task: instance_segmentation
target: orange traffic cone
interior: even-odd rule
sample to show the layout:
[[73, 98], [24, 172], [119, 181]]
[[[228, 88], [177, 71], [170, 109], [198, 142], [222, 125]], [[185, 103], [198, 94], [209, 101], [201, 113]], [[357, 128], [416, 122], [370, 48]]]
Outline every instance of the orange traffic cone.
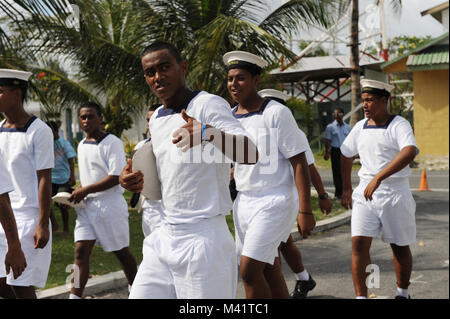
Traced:
[[429, 187], [425, 170], [423, 170], [422, 173], [421, 178], [420, 187], [419, 191], [430, 191]]

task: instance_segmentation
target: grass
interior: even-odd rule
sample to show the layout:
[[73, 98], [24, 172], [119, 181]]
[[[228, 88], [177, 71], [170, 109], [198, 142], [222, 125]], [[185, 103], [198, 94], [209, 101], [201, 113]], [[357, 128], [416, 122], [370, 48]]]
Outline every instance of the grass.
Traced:
[[[63, 226], [60, 210], [53, 205], [53, 211], [58, 223], [60, 230], [54, 232], [53, 236], [52, 259], [47, 282], [45, 289], [65, 284], [67, 278], [70, 274], [70, 269], [66, 271], [67, 266], [73, 264], [74, 249], [73, 232], [75, 224], [76, 212], [72, 209], [69, 210], [69, 223], [70, 234], [64, 235], [61, 230]], [[113, 253], [105, 253], [102, 248], [95, 246], [90, 259], [90, 275], [97, 276], [120, 270], [121, 268], [117, 259]], [[129, 208], [130, 244], [129, 248], [139, 265], [142, 259], [142, 245], [144, 238], [141, 221], [141, 214], [137, 213], [136, 209]], [[126, 192], [125, 191], [125, 197], [128, 203], [132, 193]]]
[[[60, 212], [58, 208], [53, 205], [53, 211], [57, 220], [60, 230], [54, 232], [53, 236], [52, 259], [47, 282], [45, 289], [66, 284], [66, 279], [70, 274], [70, 269], [69, 265], [73, 264], [74, 247], [73, 236], [73, 231], [75, 224], [76, 214], [73, 208], [69, 210], [70, 233], [64, 236], [61, 230], [63, 225]], [[113, 253], [105, 253], [102, 248], [96, 246], [93, 251], [90, 260], [90, 272], [91, 276], [99, 276], [116, 271], [121, 270], [120, 264]], [[134, 209], [129, 208], [129, 214], [130, 236], [130, 250], [139, 264], [142, 260], [142, 245], [144, 238], [141, 225], [142, 220], [140, 214]], [[333, 206], [332, 212], [327, 216], [320, 211], [317, 197], [312, 197], [312, 208], [317, 221], [337, 215], [345, 211], [338, 201], [331, 199]], [[232, 213], [225, 218], [234, 238], [234, 227]], [[124, 195], [128, 203], [132, 194], [127, 190]], [[69, 268], [67, 272], [65, 268]]]
[[[314, 161], [315, 159], [314, 165], [319, 169], [329, 169], [331, 172], [331, 158], [330, 158], [327, 160], [324, 159], [324, 150], [313, 153], [315, 154], [314, 155]], [[361, 167], [360, 163], [357, 162], [353, 162], [353, 169], [358, 169]]]

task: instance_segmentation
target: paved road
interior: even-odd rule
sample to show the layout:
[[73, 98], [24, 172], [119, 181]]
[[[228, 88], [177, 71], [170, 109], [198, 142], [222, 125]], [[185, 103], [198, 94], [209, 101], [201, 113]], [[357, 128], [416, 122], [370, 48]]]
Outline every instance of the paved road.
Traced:
[[[449, 190], [449, 170], [446, 171], [426, 171], [426, 175], [428, 180], [429, 188], [432, 190]], [[324, 186], [332, 195], [334, 192], [334, 187], [331, 170], [323, 169], [318, 169], [319, 172], [322, 178]], [[411, 189], [420, 189], [420, 184], [422, 171], [418, 169], [412, 169], [410, 177], [410, 185]], [[352, 174], [352, 183], [355, 187], [358, 184], [359, 180], [356, 169], [353, 169]]]
[[[427, 173], [430, 183], [438, 188], [447, 188], [447, 191], [413, 192], [417, 205], [416, 215], [417, 229], [417, 242], [411, 246], [414, 263], [410, 289], [411, 296], [416, 299], [449, 299], [449, 209], [448, 186], [448, 171]], [[310, 294], [310, 298], [327, 299], [354, 298], [354, 294], [350, 266], [351, 238], [349, 225], [345, 225], [328, 232], [317, 234], [310, 238], [295, 242], [301, 250], [304, 258], [304, 263], [317, 282], [317, 286]], [[369, 293], [381, 299], [393, 297], [395, 292], [395, 276], [391, 251], [388, 245], [378, 239], [373, 241], [371, 252], [372, 262], [380, 268], [380, 287], [371, 289]], [[292, 290], [295, 285], [295, 277], [284, 262], [283, 270], [289, 289]], [[95, 298], [127, 298], [126, 289], [95, 296]], [[245, 298], [242, 282], [239, 280], [237, 298]], [[413, 189], [418, 175], [420, 184], [420, 172], [412, 175], [411, 186]], [[331, 183], [330, 179], [324, 173], [323, 177], [325, 183]]]

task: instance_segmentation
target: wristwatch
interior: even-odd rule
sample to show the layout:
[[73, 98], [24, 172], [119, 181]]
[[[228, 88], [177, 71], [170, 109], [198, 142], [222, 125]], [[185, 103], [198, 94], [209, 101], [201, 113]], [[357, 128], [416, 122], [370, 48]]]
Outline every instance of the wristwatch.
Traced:
[[325, 192], [321, 195], [319, 195], [319, 199], [322, 200], [328, 199], [328, 194], [329, 193]]

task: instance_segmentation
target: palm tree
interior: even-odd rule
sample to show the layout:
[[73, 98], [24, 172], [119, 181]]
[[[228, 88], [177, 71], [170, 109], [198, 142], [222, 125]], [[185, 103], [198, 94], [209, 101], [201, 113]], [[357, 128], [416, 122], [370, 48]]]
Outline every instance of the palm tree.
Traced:
[[[360, 70], [359, 61], [359, 0], [351, 0], [352, 9], [351, 18], [350, 34], [351, 38], [350, 47], [351, 79], [351, 108], [352, 110], [356, 109], [361, 102]], [[356, 122], [360, 120], [362, 116], [361, 112], [356, 112], [351, 115], [350, 121], [350, 125], [353, 127]], [[402, 0], [390, 0], [390, 4], [394, 9], [397, 13], [401, 8]], [[384, 5], [384, 1], [380, 0], [377, 0], [376, 5]]]
[[67, 63], [74, 65], [74, 70], [66, 78], [76, 83], [83, 83], [82, 87], [101, 101], [112, 132], [118, 135], [131, 125], [129, 114], [141, 111], [147, 104], [157, 102], [145, 86], [140, 63], [140, 52], [146, 45], [157, 39], [173, 42], [181, 49], [189, 65], [188, 82], [193, 88], [206, 90], [225, 96], [225, 69], [221, 59], [224, 53], [231, 50], [246, 50], [262, 56], [275, 65], [282, 54], [287, 60], [295, 58], [294, 53], [287, 49], [282, 36], [299, 29], [299, 23], [328, 25], [331, 17], [326, 13], [335, 2], [331, 0], [291, 0], [264, 18], [266, 0], [134, 0], [130, 1], [108, 0], [76, 0], [70, 1], [79, 7], [81, 15], [79, 30], [67, 27], [66, 21], [70, 14], [63, 0], [14, 1], [20, 9], [11, 8], [6, 0], [0, 0], [0, 10], [4, 9], [21, 37], [22, 49], [27, 48], [43, 57], [64, 57]]

